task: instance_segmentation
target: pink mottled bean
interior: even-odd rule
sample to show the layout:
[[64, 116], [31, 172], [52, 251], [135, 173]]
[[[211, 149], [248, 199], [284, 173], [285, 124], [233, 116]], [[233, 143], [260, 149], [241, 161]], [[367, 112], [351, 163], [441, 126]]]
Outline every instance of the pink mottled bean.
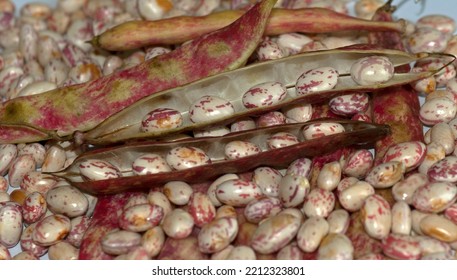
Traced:
[[159, 254], [163, 247], [166, 239], [164, 232], [160, 226], [150, 229], [143, 234], [141, 241], [141, 245], [146, 251], [150, 258], [155, 257]]
[[319, 217], [311, 217], [304, 222], [301, 226], [297, 234], [297, 243], [300, 249], [306, 252], [314, 252], [319, 246], [323, 238], [328, 234], [329, 230], [329, 225], [327, 221], [323, 218]]
[[399, 161], [390, 161], [379, 165], [373, 168], [367, 175], [365, 179], [370, 184], [375, 188], [387, 188], [392, 186], [398, 182], [402, 179], [405, 172], [405, 166], [403, 162]]
[[359, 178], [364, 178], [372, 167], [373, 165], [373, 154], [368, 150], [364, 149], [360, 149], [351, 153], [348, 157], [343, 167], [343, 173], [349, 176]]
[[279, 199], [271, 197], [266, 197], [268, 198], [264, 198], [253, 200], [247, 204], [244, 211], [244, 215], [247, 220], [252, 223], [258, 223], [267, 218], [275, 215], [279, 213], [282, 209], [281, 201]]
[[252, 119], [248, 117], [246, 117], [238, 120], [231, 124], [230, 129], [231, 132], [245, 131], [246, 130], [255, 129], [256, 127], [255, 121]]
[[42, 166], [42, 171], [45, 172], [56, 172], [61, 170], [64, 166], [66, 160], [66, 156], [65, 151], [64, 149], [57, 145], [54, 145], [47, 149]]
[[311, 172], [312, 166], [312, 162], [310, 159], [306, 158], [301, 158], [294, 161], [289, 165], [287, 169], [286, 174], [296, 175], [304, 177], [309, 179], [309, 176]]
[[168, 197], [169, 201], [176, 205], [186, 205], [189, 201], [193, 191], [192, 187], [188, 184], [184, 182], [178, 181], [173, 181], [166, 183], [163, 188], [163, 193]]
[[194, 167], [211, 163], [211, 159], [208, 157], [204, 151], [198, 148], [192, 147], [177, 147], [169, 151], [166, 157], [166, 160], [170, 167], [177, 170], [182, 170]]
[[299, 248], [296, 242], [293, 242], [288, 245], [284, 247], [277, 253], [276, 258], [278, 260], [302, 260], [304, 256], [304, 255], [303, 251]]
[[310, 190], [310, 185], [308, 179], [304, 177], [297, 175], [286, 174], [281, 180], [279, 184], [279, 198], [282, 204], [286, 207], [295, 207], [301, 204]]
[[303, 134], [305, 139], [308, 140], [319, 138], [325, 136], [341, 133], [345, 131], [344, 127], [340, 124], [336, 123], [332, 123], [328, 122], [330, 123], [319, 123], [313, 124], [306, 126], [303, 130]]
[[12, 202], [7, 202], [0, 205], [0, 244], [8, 248], [14, 247], [19, 241], [21, 236], [22, 228], [22, 215], [20, 206], [16, 203]]
[[57, 243], [65, 238], [69, 232], [71, 227], [70, 219], [59, 214], [48, 216], [38, 222], [32, 234], [33, 241], [39, 245], [44, 246], [49, 246]]
[[311, 120], [312, 116], [313, 109], [311, 104], [293, 104], [295, 105], [288, 106], [282, 110], [284, 114], [287, 118], [291, 119], [297, 122], [305, 122]]
[[314, 188], [306, 197], [303, 206], [303, 210], [304, 214], [308, 217], [326, 217], [333, 211], [335, 204], [335, 195], [331, 192], [318, 188]]
[[313, 69], [306, 71], [300, 75], [296, 82], [296, 95], [304, 95], [313, 92], [323, 91], [333, 89], [336, 85], [338, 81], [338, 77], [339, 73], [334, 68], [330, 67], [322, 67]]
[[23, 230], [20, 241], [20, 244], [22, 251], [26, 251], [31, 253], [32, 254], [36, 257], [40, 257], [44, 255], [48, 252], [48, 247], [39, 245], [35, 243], [32, 239], [32, 235], [34, 230], [36, 226], [36, 223], [32, 223]]
[[247, 141], [236, 140], [230, 142], [226, 144], [224, 149], [226, 157], [229, 159], [235, 159], [253, 155], [260, 153], [262, 151], [257, 145]]
[[147, 204], [142, 204], [138, 205], [132, 206], [124, 210], [120, 216], [119, 221], [119, 225], [122, 229], [131, 231], [136, 232], [143, 232], [156, 226], [159, 224], [164, 216], [163, 209], [159, 206]]
[[157, 154], [149, 153], [141, 156], [135, 159], [132, 164], [132, 170], [135, 175], [141, 175], [154, 174], [164, 172], [168, 172], [172, 170], [164, 158]]
[[327, 221], [329, 226], [329, 233], [338, 233], [345, 234], [349, 226], [350, 220], [349, 214], [346, 210], [342, 209], [339, 209], [334, 211], [327, 217]]
[[38, 171], [33, 171], [26, 173], [19, 187], [28, 194], [35, 192], [38, 192], [44, 195], [51, 189], [56, 186], [57, 182], [56, 178], [50, 175], [44, 174]]
[[189, 111], [189, 117], [191, 121], [195, 123], [204, 122], [221, 118], [232, 115], [235, 111], [233, 105], [228, 101], [219, 97], [215, 96], [203, 96], [198, 100], [191, 105]]
[[258, 226], [253, 235], [251, 241], [251, 245], [254, 250], [259, 253], [264, 254], [268, 254], [273, 253], [278, 251], [295, 238], [300, 226], [301, 221], [295, 217], [289, 214], [281, 214], [274, 216], [267, 219]]
[[341, 180], [342, 170], [340, 163], [336, 161], [328, 163], [327, 163], [323, 166], [318, 175], [317, 182], [317, 187], [318, 187], [325, 190], [331, 191], [337, 188], [338, 185]]
[[9, 171], [9, 182], [12, 187], [19, 187], [24, 177], [27, 173], [35, 170], [36, 169], [36, 165], [35, 161], [31, 155], [25, 154], [27, 155], [18, 156], [11, 164]]
[[187, 212], [181, 209], [175, 209], [165, 216], [163, 221], [162, 228], [167, 236], [176, 239], [182, 239], [188, 237], [192, 232], [194, 225], [194, 221], [192, 216]]
[[202, 137], [214, 137], [223, 136], [229, 133], [230, 133], [230, 129], [225, 126], [218, 126], [214, 127], [202, 130], [197, 130], [193, 131], [193, 134], [195, 138]]
[[294, 135], [290, 133], [284, 132], [280, 132], [274, 134], [267, 139], [267, 145], [270, 149], [274, 149], [281, 148], [293, 145], [300, 143], [299, 142], [298, 138]]
[[59, 186], [54, 188], [53, 188], [46, 193], [46, 199], [47, 205], [50, 211], [56, 214], [62, 214], [70, 218], [76, 217], [82, 215], [87, 211], [89, 204], [88, 200], [81, 191], [74, 187], [70, 186]]
[[286, 122], [286, 118], [283, 113], [276, 111], [272, 111], [274, 112], [269, 112], [262, 115], [256, 120], [256, 126], [259, 127], [265, 127], [283, 124], [287, 123]]
[[344, 189], [339, 192], [338, 198], [341, 205], [345, 210], [352, 212], [360, 210], [364, 204], [366, 199], [375, 193], [375, 189], [368, 183], [364, 181], [358, 181]]
[[42, 165], [45, 159], [46, 150], [44, 146], [42, 144], [38, 143], [32, 143], [26, 145], [21, 149], [18, 152], [19, 157], [21, 155], [28, 154], [32, 155], [36, 163], [38, 169]]
[[445, 150], [443, 146], [439, 144], [433, 142], [429, 144], [428, 143], [426, 154], [423, 160], [418, 169], [419, 172], [423, 174], [427, 174], [431, 166], [432, 166], [436, 163], [445, 158], [446, 154], [445, 155]]
[[383, 162], [398, 161], [403, 162], [405, 166], [406, 172], [410, 171], [414, 169], [421, 164], [425, 156], [426, 152], [426, 146], [422, 142], [416, 141], [409, 142], [404, 142], [395, 144], [389, 148], [383, 158]]
[[356, 183], [360, 180], [354, 177], [344, 177], [340, 182], [337, 187], [336, 192], [337, 195], [340, 196], [342, 191], [343, 191], [351, 186]]
[[421, 106], [420, 111], [419, 117], [422, 122], [426, 125], [431, 126], [441, 122], [448, 122], [452, 120], [456, 115], [457, 109], [457, 105], [451, 100], [446, 97], [441, 97], [439, 98], [434, 98], [427, 101]]
[[172, 211], [173, 207], [168, 199], [162, 192], [156, 191], [151, 190], [148, 194], [147, 197], [148, 201], [151, 205], [155, 205], [159, 206], [163, 209], [164, 215], [165, 216], [170, 212]]
[[360, 112], [364, 112], [368, 107], [369, 103], [369, 98], [368, 94], [364, 93], [355, 93], [339, 96], [334, 98], [329, 101], [329, 105], [332, 112], [339, 115], [347, 116], [353, 115]]
[[392, 207], [392, 224], [391, 229], [392, 233], [397, 234], [409, 235], [411, 233], [412, 225], [411, 209], [407, 203], [403, 201], [397, 201]]
[[[216, 214], [216, 210], [214, 206], [208, 196], [208, 195], [196, 192], [191, 196], [188, 206], [188, 210], [189, 214], [193, 217], [195, 225], [198, 227], [201, 227], [210, 222], [214, 219]], [[218, 186], [217, 191], [218, 193], [219, 188]], [[223, 184], [226, 182], [222, 183]]]
[[243, 94], [242, 101], [244, 107], [249, 108], [255, 108], [271, 106], [280, 103], [287, 95], [287, 91], [285, 87], [281, 83], [277, 82], [265, 82], [260, 84], [259, 84], [252, 87]]
[[447, 253], [451, 252], [451, 248], [449, 244], [430, 237], [424, 236], [420, 236], [419, 240], [419, 244], [421, 251], [422, 255], [427, 255], [437, 253]]
[[38, 54], [37, 51], [38, 35], [32, 25], [28, 24], [25, 24], [20, 27], [19, 42], [19, 49], [24, 56], [24, 58], [27, 62], [36, 59]]
[[126, 254], [132, 249], [140, 245], [142, 240], [140, 234], [135, 232], [128, 231], [122, 230], [117, 230], [110, 232], [103, 237], [101, 241], [101, 246], [103, 251], [108, 254], [117, 255]]
[[406, 260], [413, 260], [420, 259], [421, 255], [421, 249], [418, 241], [411, 237], [407, 235], [395, 234], [390, 234], [382, 240], [382, 245], [383, 253], [390, 257], [395, 259]]
[[454, 204], [446, 208], [446, 210], [444, 210], [444, 216], [448, 219], [457, 224], [457, 204]]
[[67, 236], [66, 241], [67, 241], [72, 245], [78, 248], [79, 248], [83, 238], [86, 231], [89, 227], [90, 223], [90, 218], [86, 216], [80, 216], [70, 220], [71, 228], [69, 233]]
[[215, 220], [209, 223], [204, 225], [198, 235], [198, 246], [199, 250], [203, 253], [214, 253], [222, 250], [228, 246], [235, 238], [238, 232], [238, 223], [235, 218], [224, 217]]
[[435, 29], [443, 33], [448, 34], [453, 34], [456, 28], [456, 24], [454, 20], [454, 19], [444, 15], [427, 15], [418, 19], [416, 23], [417, 28], [422, 28], [427, 27]]
[[183, 121], [183, 117], [179, 111], [169, 108], [159, 108], [149, 112], [142, 120], [140, 130], [143, 132], [156, 132], [165, 131], [171, 129], [177, 128], [181, 126]]
[[79, 252], [78, 248], [75, 247], [66, 241], [62, 241], [60, 242], [50, 246], [48, 252], [48, 256], [50, 260], [78, 260]]
[[448, 156], [443, 159], [439, 161], [434, 164], [428, 169], [427, 174], [431, 179], [436, 181], [453, 183], [457, 182], [457, 172], [456, 174], [457, 166], [457, 156]]
[[322, 240], [317, 253], [317, 260], [352, 260], [354, 256], [354, 248], [349, 238], [342, 234], [334, 233], [329, 234]]
[[85, 160], [79, 164], [79, 169], [83, 178], [87, 180], [102, 180], [116, 178], [121, 177], [120, 171], [113, 165], [107, 162], [102, 160], [93, 159]]
[[447, 41], [447, 35], [437, 30], [432, 28], [428, 28], [424, 27], [425, 28], [417, 28], [415, 32], [410, 35], [407, 39], [406, 42], [410, 51], [414, 53], [425, 52], [441, 52], [445, 50]]
[[382, 197], [376, 194], [374, 194], [366, 199], [364, 204], [361, 209], [362, 221], [366, 232], [370, 236], [376, 239], [382, 239], [388, 236], [391, 229], [392, 219], [392, 215], [389, 203]]
[[0, 260], [9, 260], [11, 259], [11, 255], [8, 249], [4, 246], [0, 244]]
[[263, 194], [261, 188], [253, 182], [245, 181], [241, 179], [237, 179], [233, 180], [229, 180], [222, 183], [216, 188], [216, 196], [218, 200], [224, 204], [230, 205], [236, 207], [241, 207], [245, 206], [252, 200], [262, 197]]
[[379, 83], [383, 83], [389, 81], [393, 77], [394, 71], [394, 67], [391, 61], [387, 57], [379, 56], [368, 56], [360, 59], [353, 63], [350, 70], [351, 76], [356, 83], [360, 85], [374, 85]]
[[26, 223], [31, 224], [36, 222], [40, 220], [45, 214], [47, 210], [47, 204], [45, 198], [41, 193], [37, 192], [33, 192], [28, 195], [27, 196], [22, 206], [22, 210], [23, 218]]
[[216, 192], [217, 186], [223, 182], [233, 179], [239, 179], [238, 175], [234, 174], [224, 174], [216, 179], [208, 188], [207, 193], [208, 196], [213, 205], [216, 207], [222, 206], [222, 203], [217, 199]]
[[237, 218], [238, 216], [237, 209], [236, 211], [235, 207], [227, 205], [224, 205], [217, 208], [216, 213], [215, 219], [226, 217]]
[[451, 126], [449, 124], [445, 123], [440, 123], [436, 124], [430, 129], [431, 133], [430, 137], [432, 143], [433, 142], [442, 145], [445, 150], [446, 155], [450, 154], [454, 151], [455, 147], [455, 141]]
[[416, 190], [412, 198], [412, 203], [414, 207], [418, 210], [425, 212], [432, 213], [438, 213], [443, 211], [450, 206], [456, 201], [457, 197], [457, 187], [451, 183], [443, 182], [434, 182], [421, 187]]
[[8, 173], [10, 167], [16, 157], [18, 152], [17, 150], [17, 146], [12, 144], [3, 144], [1, 145], [0, 146], [0, 175], [3, 176]]
[[278, 59], [284, 57], [285, 55], [283, 51], [279, 45], [275, 42], [267, 38], [266, 37], [259, 45], [256, 51], [257, 56], [259, 61], [263, 61], [270, 60]]
[[44, 66], [45, 81], [46, 80], [55, 84], [59, 86], [67, 79], [69, 68], [61, 59], [54, 59], [50, 61]]
[[231, 252], [235, 247], [232, 245], [228, 245], [228, 246], [220, 251], [216, 252], [211, 255], [211, 260], [226, 260], [229, 255]]

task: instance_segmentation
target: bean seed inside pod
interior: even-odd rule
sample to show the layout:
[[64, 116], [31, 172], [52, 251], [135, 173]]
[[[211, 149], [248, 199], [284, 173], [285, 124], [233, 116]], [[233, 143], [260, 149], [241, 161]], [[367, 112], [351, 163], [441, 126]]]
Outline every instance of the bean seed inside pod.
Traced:
[[211, 163], [210, 159], [203, 150], [195, 147], [175, 147], [167, 154], [166, 159], [167, 163], [173, 168], [177, 170], [181, 170]]
[[280, 102], [285, 98], [287, 94], [287, 90], [281, 83], [277, 82], [265, 82], [252, 87], [243, 95], [242, 99], [243, 105], [247, 108], [256, 108], [275, 105]]
[[267, 144], [270, 149], [275, 149], [290, 146], [299, 143], [299, 141], [296, 136], [290, 133], [284, 132], [280, 132], [275, 134], [268, 138], [267, 143]]
[[183, 119], [181, 114], [176, 110], [168, 108], [159, 108], [150, 112], [142, 119], [140, 131], [145, 132], [157, 132], [171, 129], [176, 128], [181, 126]]
[[235, 159], [244, 157], [260, 153], [261, 149], [256, 145], [250, 142], [247, 141], [243, 141], [237, 140], [236, 141], [232, 141], [226, 144], [225, 149], [225, 154], [228, 159]]
[[214, 96], [204, 96], [191, 105], [189, 112], [190, 120], [195, 123], [205, 122], [222, 118], [228, 116], [232, 115], [235, 111], [233, 105], [228, 101], [222, 98]]
[[358, 60], [352, 65], [350, 71], [352, 79], [359, 85], [374, 85], [379, 83], [383, 83], [389, 81], [393, 77], [394, 73], [394, 66], [390, 60], [386, 57], [380, 56], [368, 56], [370, 57], [365, 57]]
[[163, 157], [157, 154], [149, 153], [151, 154], [146, 154], [141, 156], [134, 160], [132, 165], [132, 169], [134, 174], [139, 175], [154, 174], [162, 172], [168, 172], [172, 170], [166, 161]]
[[113, 165], [105, 161], [96, 159], [89, 159], [85, 160], [79, 164], [79, 169], [81, 173], [82, 177], [88, 180], [103, 180], [116, 178], [121, 177], [120, 171]]
[[297, 79], [296, 84], [296, 95], [304, 95], [313, 92], [323, 91], [333, 89], [336, 85], [338, 81], [338, 74], [337, 70], [331, 67], [319, 67], [321, 68], [312, 69], [305, 72]]

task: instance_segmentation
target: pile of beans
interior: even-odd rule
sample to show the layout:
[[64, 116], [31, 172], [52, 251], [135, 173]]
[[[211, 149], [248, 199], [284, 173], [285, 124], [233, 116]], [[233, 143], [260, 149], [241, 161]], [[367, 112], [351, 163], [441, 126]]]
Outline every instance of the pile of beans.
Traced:
[[[105, 235], [101, 241], [103, 251], [117, 259], [168, 259], [172, 258], [227, 259], [455, 259], [457, 247], [457, 146], [457, 84], [455, 64], [450, 64], [433, 77], [417, 82], [412, 86], [427, 97], [420, 110], [420, 120], [428, 127], [424, 143], [417, 141], [399, 143], [389, 148], [381, 163], [375, 166], [372, 152], [366, 149], [354, 148], [347, 155], [324, 164], [316, 176], [313, 172], [313, 158], [302, 158], [293, 162], [283, 171], [265, 165], [245, 174], [226, 174], [211, 182], [195, 187], [177, 179], [160, 188], [132, 195], [119, 215], [119, 228]], [[63, 86], [81, 83], [124, 69], [171, 50], [174, 46], [153, 47], [126, 53], [113, 54], [93, 49], [87, 41], [108, 28], [132, 19], [157, 19], [179, 15], [205, 15], [218, 10], [248, 7], [252, 1], [245, 0], [171, 1], [139, 0], [135, 1], [109, 0], [59, 0], [56, 8], [36, 3], [17, 8], [11, 0], [0, 0], [0, 98], [4, 100], [35, 94]], [[0, 259], [77, 259], [84, 234], [89, 227], [97, 198], [81, 191], [64, 181], [42, 173], [59, 171], [70, 165], [81, 152], [81, 148], [71, 141], [51, 141], [37, 143], [0, 145]], [[363, 36], [348, 34], [337, 36], [323, 35], [283, 34], [263, 39], [252, 59], [258, 61], [275, 59], [299, 52], [333, 48], [368, 41]], [[409, 23], [405, 42], [411, 52], [444, 52], [457, 55], [456, 23], [447, 16], [423, 16], [416, 24]], [[263, 116], [241, 120], [210, 135], [284, 123], [289, 119], [299, 122], [311, 120], [316, 107], [306, 104], [298, 104], [283, 112], [270, 112]], [[329, 103], [330, 111], [341, 117], [369, 121], [369, 93], [354, 93], [334, 98]], [[277, 7], [300, 8], [308, 2], [347, 13], [346, 1], [318, 0], [312, 1], [278, 1]], [[172, 116], [170, 126], [181, 123], [179, 112], [164, 108], [148, 114], [143, 121], [142, 130], [156, 129], [155, 117], [164, 113]], [[383, 1], [375, 0], [359, 0], [355, 7], [358, 16], [368, 18]], [[418, 69], [437, 69], [443, 66], [443, 61], [430, 59], [413, 66]], [[376, 80], [354, 76], [361, 84], [383, 82], [392, 73], [384, 70], [382, 75], [375, 75]], [[242, 97], [245, 107], [262, 105], [264, 101], [252, 100], [252, 89]], [[173, 162], [162, 158], [155, 170], [177, 169]], [[20, 253], [10, 254], [15, 246], [22, 248]], [[226, 146], [228, 158], [237, 157]], [[279, 92], [274, 102], [282, 99]], [[276, 89], [274, 82], [268, 85]]]

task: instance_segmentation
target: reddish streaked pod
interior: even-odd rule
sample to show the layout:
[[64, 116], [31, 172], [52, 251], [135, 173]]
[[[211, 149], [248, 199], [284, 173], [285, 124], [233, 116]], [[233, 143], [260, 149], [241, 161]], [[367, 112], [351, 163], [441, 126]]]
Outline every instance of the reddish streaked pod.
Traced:
[[[291, 162], [299, 158], [305, 158], [331, 152], [338, 148], [373, 142], [390, 133], [386, 126], [378, 126], [363, 122], [326, 120], [322, 119], [316, 121], [263, 128], [235, 133], [219, 137], [188, 139], [171, 142], [147, 142], [135, 143], [90, 151], [81, 155], [64, 171], [51, 174], [64, 178], [82, 190], [92, 193], [115, 193], [133, 189], [148, 189], [180, 178], [180, 180], [189, 183], [203, 182], [227, 173], [244, 172], [263, 165], [274, 167], [286, 168]], [[205, 156], [206, 161], [201, 165], [192, 165], [182, 169], [180, 165], [170, 171], [143, 175], [134, 173], [132, 169], [132, 162], [142, 155], [152, 153], [164, 157], [171, 151], [187, 147], [200, 150]], [[224, 147], [229, 144], [240, 140], [249, 142], [258, 146], [262, 150], [258, 153], [239, 158], [227, 159]], [[308, 126], [325, 123], [325, 121], [343, 128], [340, 133], [327, 135], [308, 140], [303, 136], [303, 132]], [[295, 135], [300, 142], [292, 145], [270, 149], [267, 143], [271, 136], [280, 132], [285, 132]], [[80, 169], [81, 163], [88, 162], [103, 162], [103, 166], [111, 166], [109, 175], [116, 174], [122, 175], [117, 177], [107, 176], [94, 176], [85, 169]], [[112, 173], [111, 170], [118, 170], [118, 173]]]
[[[182, 43], [223, 27], [234, 21], [244, 13], [240, 9], [213, 13], [202, 17], [182, 16], [152, 21], [131, 21], [117, 26], [97, 36], [92, 40], [93, 44], [108, 50], [127, 50], [140, 48], [146, 46]], [[405, 21], [389, 22], [364, 20], [333, 11], [329, 9], [317, 8], [281, 9], [277, 8], [272, 11], [264, 33], [268, 36], [294, 32], [307, 33], [322, 33], [355, 30], [405, 32]]]
[[[254, 64], [199, 80], [192, 83], [153, 94], [138, 101], [109, 117], [92, 129], [80, 135], [82, 141], [98, 145], [122, 142], [129, 140], [159, 138], [174, 134], [224, 127], [251, 116], [260, 116], [257, 121], [257, 127], [266, 126], [265, 122], [269, 123], [285, 123], [285, 117], [278, 110], [282, 109], [286, 111], [296, 104], [317, 104], [342, 95], [376, 91], [378, 89], [405, 84], [432, 75], [436, 70], [425, 70], [421, 72], [401, 73], [394, 73], [392, 79], [386, 82], [369, 85], [359, 85], [349, 75], [352, 64], [359, 59], [382, 56], [391, 61], [393, 65], [398, 66], [416, 61], [422, 57], [441, 56], [440, 54], [423, 54], [412, 55], [405, 52], [367, 48], [362, 48], [319, 51], [299, 54], [294, 56]], [[146, 130], [144, 119], [150, 119], [151, 112], [171, 111], [175, 112], [171, 115], [156, 114]], [[323, 74], [330, 69], [333, 69], [332, 79], [328, 82], [328, 75]], [[278, 120], [269, 120], [273, 116], [277, 116]], [[159, 126], [153, 123], [168, 123]]]
[[[110, 116], [144, 97], [160, 91], [172, 88], [216, 74], [241, 67], [257, 46], [263, 34], [264, 29], [275, 0], [263, 0], [230, 25], [208, 35], [197, 38], [191, 42], [173, 51], [143, 62], [138, 65], [86, 83], [55, 89], [42, 94], [17, 98], [3, 103], [0, 108], [0, 143], [25, 142], [33, 142], [55, 137], [64, 137], [72, 135], [76, 131], [86, 131], [92, 128]], [[239, 30], [251, 30], [243, 33]]]

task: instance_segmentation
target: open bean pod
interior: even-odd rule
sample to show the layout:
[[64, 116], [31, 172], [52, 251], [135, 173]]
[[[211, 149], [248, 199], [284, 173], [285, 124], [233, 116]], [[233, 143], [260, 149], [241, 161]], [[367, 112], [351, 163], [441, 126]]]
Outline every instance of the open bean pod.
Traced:
[[[134, 190], [149, 189], [154, 186], [160, 186], [167, 182], [178, 180], [194, 183], [207, 181], [225, 173], [237, 173], [244, 172], [263, 165], [281, 168], [287, 167], [294, 159], [305, 157], [311, 157], [331, 152], [342, 147], [354, 145], [366, 145], [387, 136], [390, 131], [388, 127], [358, 121], [321, 119], [316, 121], [269, 127], [234, 133], [220, 137], [212, 137], [188, 139], [172, 142], [151, 142], [133, 143], [122, 146], [93, 150], [78, 157], [71, 166], [60, 172], [53, 173], [53, 175], [61, 177], [82, 190], [94, 194], [108, 194]], [[170, 151], [179, 147], [190, 147], [202, 150], [207, 158], [206, 162], [202, 165], [180, 170], [175, 168], [165, 172], [142, 175], [136, 175], [131, 164], [138, 158], [146, 154], [155, 154], [168, 159]], [[234, 141], [243, 141], [248, 142], [258, 147], [258, 152], [243, 157], [228, 159], [225, 150], [226, 146]], [[313, 126], [329, 124], [340, 128], [339, 133], [318, 135], [310, 138], [305, 135], [304, 130]], [[99, 161], [92, 165], [96, 168], [109, 165], [113, 167], [96, 180], [87, 180], [83, 170], [91, 160]], [[271, 143], [272, 136], [280, 132], [289, 134], [297, 140], [272, 148]], [[110, 177], [114, 174], [116, 178]], [[328, 130], [332, 131], [333, 127]]]
[[[144, 98], [107, 119], [96, 127], [83, 135], [83, 141], [94, 144], [106, 144], [125, 141], [131, 139], [156, 138], [187, 131], [191, 131], [218, 125], [225, 125], [245, 116], [257, 115], [293, 104], [301, 102], [311, 104], [326, 101], [336, 96], [354, 92], [364, 92], [371, 91], [412, 82], [432, 75], [435, 71], [412, 73], [394, 73], [393, 78], [386, 82], [369, 85], [360, 85], [353, 80], [350, 74], [351, 66], [359, 59], [371, 56], [383, 56], [388, 58], [395, 67], [411, 63], [420, 59], [432, 56], [445, 56], [438, 54], [430, 54], [426, 53], [414, 54], [398, 51], [384, 49], [380, 50], [374, 49], [367, 50], [366, 49], [345, 49], [329, 50], [305, 53], [277, 60], [260, 63], [216, 75]], [[331, 89], [313, 92], [302, 95], [296, 95], [295, 84], [299, 76], [306, 71], [326, 66], [334, 68], [339, 74], [336, 86]], [[287, 88], [287, 95], [279, 102], [268, 106], [246, 108], [243, 103], [243, 94], [253, 86], [266, 82], [278, 82]], [[230, 102], [233, 112], [219, 116], [205, 118], [197, 122], [191, 120], [191, 106], [205, 96], [215, 97]], [[171, 109], [181, 116], [180, 124], [157, 130], [141, 131], [142, 119], [151, 111], [165, 109]]]

